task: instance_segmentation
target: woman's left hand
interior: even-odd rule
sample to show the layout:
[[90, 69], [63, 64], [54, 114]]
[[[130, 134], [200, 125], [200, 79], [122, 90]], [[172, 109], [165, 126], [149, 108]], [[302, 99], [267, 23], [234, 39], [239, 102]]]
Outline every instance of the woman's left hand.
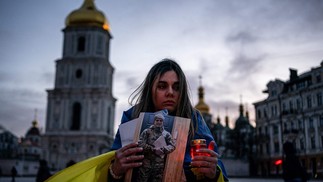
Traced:
[[194, 158], [192, 158], [191, 166], [192, 168], [196, 168], [197, 172], [198, 172], [211, 179], [215, 178], [216, 176], [216, 169], [218, 161], [218, 154], [213, 150], [215, 145], [215, 141], [211, 141], [208, 148], [202, 149], [200, 149], [196, 152], [208, 154], [206, 155], [194, 156]]

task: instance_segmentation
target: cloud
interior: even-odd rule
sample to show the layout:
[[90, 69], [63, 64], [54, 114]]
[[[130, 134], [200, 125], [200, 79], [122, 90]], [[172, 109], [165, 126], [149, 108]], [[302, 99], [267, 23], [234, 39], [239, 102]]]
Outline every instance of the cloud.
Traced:
[[0, 123], [6, 128], [11, 131], [18, 136], [24, 135], [27, 130], [31, 127], [31, 123], [34, 119], [34, 113], [35, 109], [39, 110], [37, 118], [39, 122], [39, 126], [44, 129], [45, 121], [45, 117], [46, 99], [45, 94], [33, 90], [27, 89], [15, 89], [17, 90], [3, 88], [0, 92], [0, 102], [2, 105], [2, 109], [0, 109]]
[[253, 76], [255, 74], [261, 70], [263, 64], [262, 63], [266, 57], [262, 51], [259, 45], [258, 37], [253, 34], [249, 31], [240, 31], [228, 36], [226, 40], [227, 45], [231, 46], [233, 58], [230, 62], [230, 66], [226, 74], [226, 78], [232, 79], [232, 81], [242, 81]]
[[0, 98], [1, 102], [8, 103], [6, 104], [13, 103], [18, 103], [16, 104], [27, 106], [31, 106], [44, 103], [46, 98], [44, 93], [43, 91], [33, 90], [28, 88], [22, 89], [15, 89], [3, 88], [0, 92]]
[[247, 31], [238, 31], [238, 32], [227, 37], [227, 41], [228, 43], [232, 43], [236, 44], [236, 43], [240, 44], [237, 46], [241, 46], [251, 44], [257, 41], [257, 37], [252, 34], [251, 32]]
[[44, 72], [41, 74], [39, 74], [43, 76], [38, 77], [38, 78], [37, 80], [42, 83], [49, 84], [49, 82], [52, 86], [54, 84], [55, 80], [55, 73], [51, 72]]
[[247, 57], [247, 55], [241, 55], [237, 57], [236, 57], [232, 60], [230, 68], [227, 73], [227, 78], [231, 79], [234, 81], [244, 81], [248, 79], [254, 75], [262, 70], [262, 63], [264, 59], [264, 57], [263, 56], [255, 57]]

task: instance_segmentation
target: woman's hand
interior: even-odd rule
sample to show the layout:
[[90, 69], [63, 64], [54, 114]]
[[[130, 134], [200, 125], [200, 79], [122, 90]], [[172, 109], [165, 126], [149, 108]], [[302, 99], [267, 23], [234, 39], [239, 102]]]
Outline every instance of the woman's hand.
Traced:
[[215, 141], [211, 141], [208, 148], [202, 149], [200, 149], [196, 152], [203, 153], [208, 154], [206, 155], [194, 156], [196, 157], [192, 158], [191, 166], [192, 168], [196, 168], [199, 173], [211, 179], [215, 178], [216, 176], [216, 169], [218, 161], [218, 154], [213, 150], [215, 145]]
[[139, 155], [137, 154], [143, 151], [143, 149], [142, 147], [138, 147], [138, 144], [136, 143], [131, 143], [123, 147], [116, 151], [115, 155], [115, 159], [112, 165], [112, 170], [115, 175], [120, 176], [124, 175], [127, 171], [127, 170], [132, 168], [141, 166], [142, 164], [141, 160], [144, 158], [144, 155]]

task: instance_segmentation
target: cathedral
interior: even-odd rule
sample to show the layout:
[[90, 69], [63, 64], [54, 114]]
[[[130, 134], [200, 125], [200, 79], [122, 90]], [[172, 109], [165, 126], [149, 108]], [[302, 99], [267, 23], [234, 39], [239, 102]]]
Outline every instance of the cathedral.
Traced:
[[254, 145], [254, 127], [250, 124], [248, 111], [244, 112], [242, 101], [239, 106], [239, 116], [235, 122], [235, 126], [232, 130], [229, 126], [229, 120], [228, 113], [226, 113], [225, 120], [225, 127], [221, 123], [220, 115], [216, 118], [216, 122], [213, 122], [213, 117], [210, 111], [210, 107], [205, 103], [204, 94], [204, 89], [200, 80], [200, 85], [198, 89], [198, 96], [199, 100], [195, 107], [196, 109], [200, 111], [202, 115], [204, 120], [208, 126], [218, 147], [218, 150], [221, 156], [222, 160], [226, 165], [227, 174], [231, 176], [246, 176], [253, 175], [254, 167], [254, 160], [253, 155], [255, 154]]
[[46, 129], [42, 141], [43, 151], [43, 158], [48, 161], [49, 167], [55, 170], [60, 170], [64, 168], [68, 165], [108, 151], [113, 141], [114, 135], [115, 99], [112, 92], [112, 85], [114, 69], [110, 62], [109, 55], [111, 35], [108, 22], [104, 14], [96, 8], [93, 0], [84, 0], [81, 7], [71, 12], [65, 19], [65, 28], [63, 28], [63, 50], [61, 59], [56, 60], [56, 67], [54, 88], [47, 90], [48, 97], [47, 106]]

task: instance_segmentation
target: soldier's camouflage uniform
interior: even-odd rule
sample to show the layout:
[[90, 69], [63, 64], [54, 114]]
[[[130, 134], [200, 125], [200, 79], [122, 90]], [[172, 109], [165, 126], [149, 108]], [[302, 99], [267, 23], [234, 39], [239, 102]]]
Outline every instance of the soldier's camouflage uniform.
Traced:
[[[139, 146], [143, 147], [143, 151], [144, 155], [143, 165], [139, 168], [137, 181], [140, 182], [148, 182], [146, 181], [158, 182], [162, 181], [165, 161], [166, 157], [163, 157], [167, 154], [168, 154], [175, 150], [175, 142], [172, 137], [170, 133], [165, 130], [164, 131], [164, 127], [157, 127], [153, 125], [148, 128], [144, 130], [141, 134], [138, 142]], [[155, 153], [153, 143], [162, 135], [163, 135], [165, 139], [167, 146], [163, 147], [162, 150], [164, 154], [164, 155], [158, 155]]]

